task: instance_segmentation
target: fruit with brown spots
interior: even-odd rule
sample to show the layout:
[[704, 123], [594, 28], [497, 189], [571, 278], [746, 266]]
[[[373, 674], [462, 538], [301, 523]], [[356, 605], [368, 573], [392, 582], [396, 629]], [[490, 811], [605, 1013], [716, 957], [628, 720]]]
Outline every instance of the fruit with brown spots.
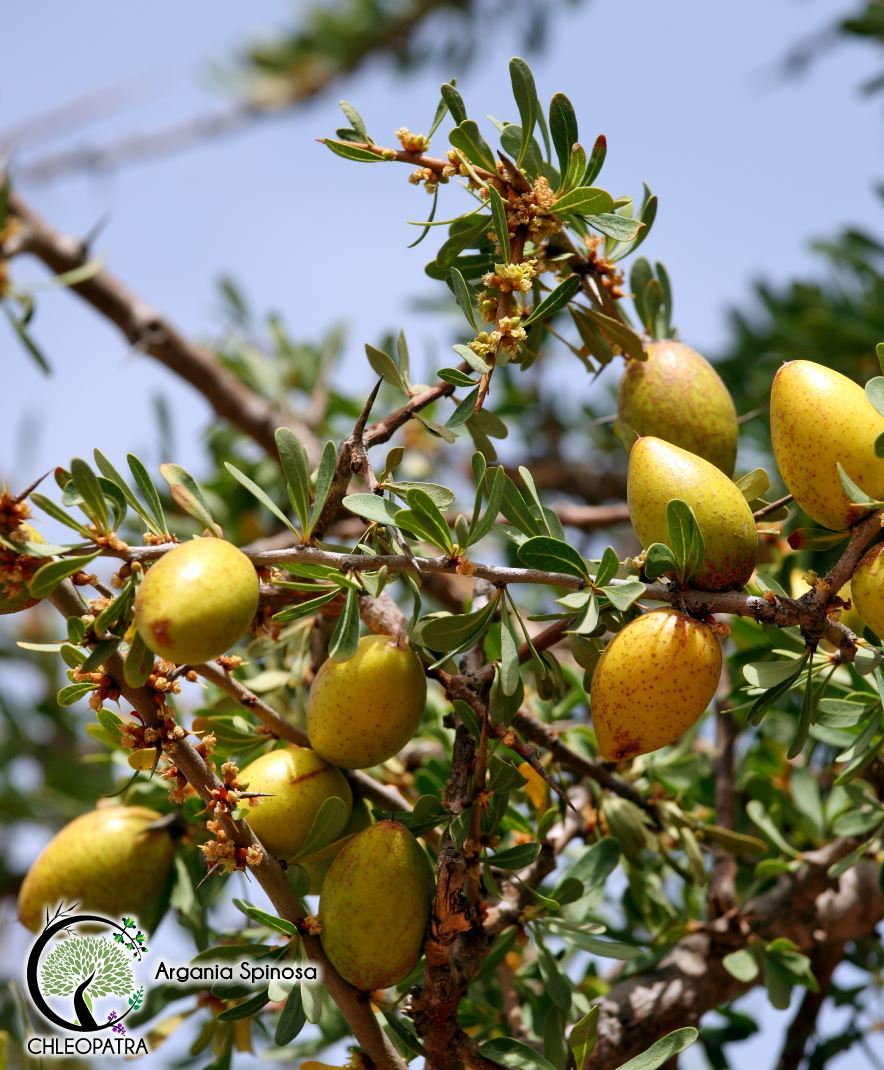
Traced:
[[884, 419], [871, 404], [860, 386], [840, 373], [814, 362], [799, 360], [783, 364], [774, 377], [770, 403], [771, 438], [778, 468], [788, 489], [801, 509], [817, 524], [833, 530], [844, 530], [862, 515], [843, 490], [836, 465], [840, 463], [852, 481], [869, 494], [870, 501], [884, 498], [884, 458], [875, 455], [875, 441], [884, 431]]
[[591, 715], [600, 753], [606, 760], [619, 761], [656, 750], [675, 741], [698, 721], [715, 694], [722, 669], [722, 654], [718, 639], [710, 626], [671, 608], [663, 608], [646, 613], [627, 624], [607, 646], [593, 673], [591, 688]]
[[243, 769], [238, 776], [239, 783], [247, 785], [246, 791], [259, 793], [268, 797], [246, 801], [249, 808], [248, 820], [252, 829], [267, 850], [276, 857], [290, 859], [300, 850], [310, 831], [315, 817], [323, 803], [330, 797], [338, 797], [345, 803], [348, 813], [352, 806], [352, 794], [349, 784], [341, 772], [307, 747], [287, 746], [262, 755]]
[[18, 916], [25, 926], [36, 933], [45, 923], [47, 909], [51, 916], [61, 902], [112, 917], [133, 913], [147, 928], [158, 920], [164, 891], [172, 865], [174, 849], [173, 840], [167, 828], [151, 828], [163, 815], [144, 807], [106, 806], [83, 814], [64, 827], [45, 847], [26, 875], [18, 896]]
[[[884, 638], [884, 562], [881, 557], [884, 553], [884, 543], [880, 543], [868, 550], [854, 572], [850, 585], [854, 607], [862, 621], [880, 637]], [[851, 622], [843, 620], [846, 615], [842, 614], [842, 622], [856, 631], [860, 630]]]
[[[36, 571], [47, 560], [11, 550], [7, 546], [0, 545], [0, 615], [18, 612], [38, 604], [39, 600], [31, 597], [28, 591], [28, 584]], [[44, 537], [29, 524], [21, 523], [13, 531], [4, 533], [7, 540], [14, 544], [23, 546], [24, 542], [45, 543]]]
[[383, 635], [362, 636], [353, 656], [345, 662], [325, 661], [314, 679], [308, 701], [307, 730], [311, 746], [325, 759], [344, 768], [366, 768], [382, 763], [396, 754], [413, 736], [420, 722], [426, 699], [426, 680], [421, 662], [405, 642]]
[[754, 518], [746, 500], [735, 484], [708, 461], [659, 438], [647, 437], [638, 440], [631, 451], [627, 481], [627, 496], [632, 524], [645, 549], [655, 542], [669, 545], [667, 503], [678, 498], [691, 507], [703, 537], [705, 554], [700, 568], [690, 579], [691, 585], [703, 590], [722, 590], [742, 587], [750, 577], [755, 564], [757, 549], [757, 533]]
[[725, 385], [711, 364], [695, 350], [679, 342], [667, 340], [653, 342], [646, 346], [647, 361], [628, 360], [620, 384], [618, 396], [618, 420], [627, 439], [631, 433], [661, 438], [707, 460], [730, 477], [733, 473], [738, 443], [738, 421], [733, 401]]
[[363, 799], [354, 800], [352, 812], [339, 838], [318, 852], [310, 856], [309, 860], [299, 862], [310, 878], [309, 894], [319, 894], [329, 869], [335, 857], [352, 836], [371, 826], [372, 822], [370, 810]]
[[347, 842], [332, 863], [322, 889], [319, 914], [322, 925], [322, 945], [332, 964], [342, 976], [357, 988], [369, 991], [390, 986], [404, 979], [419, 961], [431, 908], [434, 878], [428, 857], [411, 833], [397, 822], [387, 820], [376, 823]]
[[238, 548], [220, 538], [198, 538], [178, 546], [152, 565], [139, 587], [135, 607], [135, 622], [141, 639], [152, 652], [175, 664], [198, 664], [220, 656], [246, 634], [258, 606], [259, 581], [252, 563]]

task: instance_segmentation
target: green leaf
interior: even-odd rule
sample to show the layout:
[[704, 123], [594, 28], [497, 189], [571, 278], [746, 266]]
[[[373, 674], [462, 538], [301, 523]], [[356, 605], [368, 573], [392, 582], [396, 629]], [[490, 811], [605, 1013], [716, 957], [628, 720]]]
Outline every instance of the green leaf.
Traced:
[[144, 499], [148, 510], [158, 529], [157, 534], [165, 534], [168, 530], [160, 497], [158, 492], [144, 465], [136, 455], [129, 453], [127, 457], [127, 463], [134, 480]]
[[528, 63], [519, 57], [515, 57], [510, 60], [509, 68], [513, 93], [520, 115], [522, 131], [521, 147], [516, 162], [521, 168], [529, 147], [540, 109], [534, 78]]
[[283, 622], [293, 621], [312, 615], [340, 594], [340, 588], [335, 588], [330, 591], [307, 601], [298, 603], [275, 614], [272, 619]]
[[472, 388], [478, 384], [472, 377], [456, 368], [444, 368], [437, 371], [437, 377], [445, 382], [458, 387]]
[[67, 685], [58, 692], [57, 699], [58, 706], [67, 707], [74, 704], [86, 695], [95, 690], [97, 685], [93, 683], [84, 682]]
[[358, 162], [370, 163], [387, 162], [383, 156], [347, 142], [329, 138], [325, 138], [322, 143], [335, 154], [346, 159]]
[[552, 98], [549, 110], [549, 124], [551, 136], [558, 160], [560, 173], [564, 177], [568, 169], [573, 148], [579, 139], [578, 123], [575, 111], [569, 99], [565, 94], [558, 92]]
[[841, 464], [837, 461], [836, 466], [841, 484], [844, 491], [847, 496], [853, 503], [863, 505], [874, 506], [877, 502], [870, 495], [851, 479]]
[[451, 83], [446, 83], [441, 86], [441, 95], [455, 124], [461, 124], [467, 117], [467, 111], [461, 95], [456, 88], [453, 79]]
[[517, 845], [489, 856], [487, 860], [489, 864], [499, 869], [510, 870], [520, 870], [532, 864], [537, 858], [541, 849], [541, 844], [534, 842]]
[[518, 558], [524, 567], [555, 572], [563, 572], [587, 581], [590, 579], [586, 563], [580, 554], [565, 542], [548, 536], [535, 536], [522, 543], [518, 549]]
[[374, 523], [386, 525], [396, 525], [399, 508], [396, 504], [379, 495], [371, 493], [358, 493], [345, 496], [342, 501], [342, 505], [351, 512]]
[[480, 328], [475, 315], [472, 294], [461, 272], [453, 266], [450, 270], [450, 275], [453, 291], [458, 304], [472, 327], [478, 333]]
[[768, 474], [763, 468], [756, 468], [733, 482], [747, 501], [751, 502], [762, 497], [769, 490], [770, 482]]
[[13, 314], [8, 304], [4, 302], [2, 306], [9, 322], [23, 346], [44, 374], [51, 375], [51, 367], [40, 349], [27, 331], [26, 324]]
[[550, 318], [567, 305], [580, 289], [581, 281], [579, 275], [571, 275], [566, 279], [542, 301], [522, 323], [525, 327]]
[[450, 530], [443, 514], [428, 494], [424, 490], [416, 489], [407, 492], [406, 499], [411, 508], [402, 510], [397, 513], [397, 525], [438, 547], [450, 553], [454, 547]]
[[569, 1037], [569, 1046], [574, 1058], [575, 1070], [586, 1070], [597, 1041], [597, 1028], [600, 1009], [598, 1004], [593, 1004], [587, 1013], [574, 1026]]
[[625, 961], [631, 961], [641, 956], [642, 950], [637, 946], [620, 941], [600, 937], [578, 926], [553, 918], [548, 921], [549, 928], [558, 936], [573, 946], [599, 956]]
[[594, 144], [583, 180], [583, 184], [589, 186], [598, 176], [603, 166], [607, 151], [607, 142], [604, 134], [598, 136]]
[[767, 811], [764, 804], [758, 799], [752, 799], [746, 805], [745, 809], [747, 815], [760, 830], [780, 851], [794, 858], [800, 858], [800, 853], [786, 841], [784, 837], [774, 823]]
[[455, 345], [453, 348], [462, 358], [471, 367], [476, 371], [483, 374], [490, 371], [490, 365], [482, 358], [467, 346], [463, 345]]
[[643, 1053], [621, 1065], [620, 1070], [657, 1070], [672, 1058], [693, 1044], [699, 1036], [698, 1029], [691, 1027], [684, 1027], [668, 1034]]
[[220, 535], [222, 530], [213, 519], [202, 489], [189, 473], [177, 464], [166, 463], [160, 466], [161, 473], [169, 485], [172, 497], [176, 504], [200, 523], [203, 527]]
[[449, 140], [454, 147], [460, 150], [470, 162], [496, 174], [496, 162], [493, 152], [482, 136], [475, 121], [469, 119], [465, 119], [449, 132]]
[[235, 466], [229, 462], [225, 462], [225, 467], [229, 474], [256, 498], [264, 507], [293, 532], [297, 534], [297, 530], [290, 520], [258, 485]]
[[501, 648], [500, 671], [500, 685], [502, 693], [507, 697], [513, 696], [517, 691], [521, 681], [517, 639], [514, 633], [509, 612], [505, 609], [505, 600], [501, 605]]
[[107, 505], [98, 478], [88, 463], [79, 458], [74, 458], [71, 462], [71, 477], [76, 488], [83, 500], [83, 508], [100, 532], [107, 533], [109, 529], [109, 516], [107, 510]]
[[44, 598], [51, 594], [62, 581], [82, 570], [100, 554], [93, 553], [85, 555], [65, 558], [49, 562], [38, 569], [29, 582], [28, 589], [33, 598]]
[[306, 839], [295, 856], [297, 860], [309, 860], [310, 856], [321, 850], [341, 837], [343, 833], [349, 817], [349, 807], [341, 797], [331, 796], [325, 799], [316, 814]]
[[594, 309], [586, 309], [584, 314], [590, 317], [609, 341], [620, 348], [623, 352], [637, 360], [642, 361], [647, 359], [642, 342], [638, 335], [622, 322]]
[[495, 186], [489, 185], [488, 190], [490, 207], [495, 230], [504, 263], [510, 263], [510, 242], [508, 224], [505, 206], [503, 200]]
[[317, 471], [314, 498], [310, 518], [309, 531], [313, 530], [320, 516], [329, 494], [334, 478], [337, 459], [337, 451], [333, 442], [328, 441], [324, 448]]
[[643, 582], [637, 579], [630, 579], [603, 587], [602, 591], [615, 609], [624, 612], [633, 605], [636, 600], [644, 595], [646, 588]]
[[139, 687], [143, 685], [151, 674], [154, 666], [154, 656], [141, 639], [140, 634], [136, 631], [131, 640], [124, 664], [124, 677], [127, 684], [132, 687]]
[[300, 524], [302, 532], [306, 532], [309, 526], [310, 504], [310, 475], [308, 459], [304, 447], [291, 429], [281, 426], [275, 433], [275, 440], [280, 461], [287, 486], [289, 499]]
[[670, 572], [678, 572], [679, 564], [673, 551], [668, 545], [661, 543], [654, 543], [646, 550], [644, 565], [644, 573], [649, 580], [653, 580]]
[[604, 234], [619, 241], [629, 241], [636, 237], [645, 225], [641, 221], [614, 213], [604, 212], [586, 215], [586, 219], [590, 226]]
[[141, 518], [154, 534], [163, 534], [163, 529], [159, 528], [151, 514], [141, 503], [129, 487], [124, 479], [107, 458], [96, 448], [93, 453], [97, 467], [105, 479], [113, 483], [119, 490], [125, 501]]
[[571, 984], [559, 963], [538, 938], [536, 950], [541, 978], [544, 983], [544, 990], [556, 1007], [566, 1014], [570, 1010], [572, 999]]
[[515, 1070], [558, 1070], [555, 1066], [548, 1060], [526, 1044], [512, 1038], [502, 1037], [484, 1042], [480, 1048], [481, 1054], [492, 1061]]
[[473, 545], [489, 534], [497, 522], [505, 487], [506, 474], [503, 466], [497, 466], [490, 477], [490, 487], [484, 513], [470, 527], [468, 545]]
[[413, 490], [419, 490], [426, 494], [441, 509], [446, 509], [454, 502], [455, 496], [450, 488], [434, 483], [423, 481], [416, 481], [398, 480], [396, 481], [388, 481], [386, 485], [388, 489], [407, 498], [408, 493]]
[[337, 622], [329, 643], [328, 651], [330, 659], [336, 662], [343, 662], [351, 658], [356, 651], [359, 639], [360, 625], [358, 592], [353, 588], [348, 588], [343, 611]]
[[730, 953], [723, 958], [722, 964], [728, 973], [736, 979], [743, 983], [748, 983], [756, 979], [759, 972], [759, 967], [754, 955], [748, 949], [741, 949]]
[[340, 100], [339, 106], [361, 141], [369, 144], [373, 143], [367, 132], [364, 122], [360, 114], [350, 103], [345, 100]]
[[394, 389], [406, 395], [408, 394], [408, 386], [395, 360], [387, 353], [366, 342], [365, 350], [368, 361], [373, 371], [390, 386]]
[[296, 925], [288, 920], [263, 910], [244, 900], [234, 898], [231, 903], [247, 917], [264, 927], [272, 929], [285, 935], [294, 937], [298, 935], [298, 930]]
[[876, 376], [866, 383], [865, 390], [868, 400], [875, 408], [879, 414], [884, 415], [884, 376]]
[[666, 511], [669, 542], [678, 563], [682, 580], [688, 580], [703, 564], [704, 545], [702, 533], [691, 508], [683, 500], [673, 499], [667, 503]]
[[449, 614], [425, 618], [416, 627], [416, 638], [419, 643], [435, 651], [451, 651], [467, 643], [471, 644], [478, 640], [487, 629], [496, 611], [498, 599], [492, 599], [483, 608], [464, 614]]
[[580, 882], [584, 888], [584, 895], [594, 898], [602, 895], [608, 878], [618, 865], [620, 857], [620, 846], [617, 840], [609, 836], [584, 849], [576, 861], [566, 871], [566, 876]]
[[306, 1023], [301, 996], [301, 986], [296, 984], [290, 992], [276, 1025], [274, 1036], [274, 1042], [279, 1048], [288, 1044], [298, 1036]]
[[555, 201], [552, 209], [557, 215], [572, 214], [584, 216], [610, 212], [614, 206], [614, 200], [606, 190], [589, 186], [579, 186]]

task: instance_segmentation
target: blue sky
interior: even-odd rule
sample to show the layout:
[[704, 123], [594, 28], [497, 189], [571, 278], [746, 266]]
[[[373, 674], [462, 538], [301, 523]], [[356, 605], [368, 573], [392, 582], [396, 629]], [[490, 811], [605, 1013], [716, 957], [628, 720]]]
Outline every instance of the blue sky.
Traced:
[[[856, 88], [876, 67], [872, 49], [844, 43], [814, 66], [807, 77], [782, 85], [773, 72], [787, 48], [849, 6], [827, 0], [744, 0], [739, 5], [692, 0], [596, 0], [582, 3], [555, 22], [544, 54], [532, 60], [542, 96], [563, 89], [576, 105], [585, 144], [604, 131], [610, 154], [600, 182], [615, 193], [640, 193], [643, 179], [660, 195], [660, 211], [646, 254], [665, 262], [675, 283], [676, 321], [685, 339], [711, 356], [726, 342], [726, 308], [745, 303], [752, 278], [785, 279], [814, 268], [807, 240], [852, 222], [880, 226], [880, 207], [873, 191], [881, 150], [880, 104], [863, 101]], [[337, 320], [349, 323], [347, 374], [368, 383], [361, 345], [403, 325], [408, 330], [414, 360], [434, 369], [452, 325], [417, 312], [414, 300], [433, 296], [437, 287], [422, 274], [430, 244], [408, 251], [414, 232], [404, 220], [424, 217], [430, 199], [406, 183], [407, 169], [357, 167], [335, 158], [313, 140], [339, 125], [338, 97], [356, 103], [379, 142], [401, 125], [424, 130], [435, 107], [440, 82], [455, 74], [473, 113], [515, 117], [505, 67], [517, 38], [503, 29], [498, 40], [484, 40], [480, 61], [464, 72], [428, 68], [407, 81], [374, 63], [287, 119], [261, 125], [245, 136], [108, 176], [80, 177], [19, 191], [56, 226], [80, 235], [107, 217], [96, 251], [114, 272], [196, 338], [211, 338], [218, 323], [215, 282], [221, 273], [236, 276], [258, 308], [279, 309], [298, 338], [314, 339]], [[138, 6], [98, 0], [77, 4], [6, 0], [4, 11], [5, 54], [0, 79], [0, 132], [96, 87], [137, 83], [140, 104], [49, 146], [22, 147], [21, 159], [34, 159], [45, 149], [98, 141], [181, 118], [221, 103], [206, 70], [240, 42], [286, 24], [304, 4], [267, 0], [261, 5], [160, 0]], [[196, 394], [146, 358], [133, 355], [119, 335], [71, 295], [52, 291], [42, 294], [34, 331], [56, 371], [45, 380], [0, 323], [0, 357], [6, 405], [0, 427], [0, 475], [21, 486], [46, 469], [99, 447], [115, 460], [131, 448], [155, 465], [171, 458], [199, 470], [199, 439], [210, 413]], [[152, 398], [164, 392], [176, 417], [176, 458], [158, 456]], [[741, 1047], [738, 1059], [770, 1064], [770, 1034]], [[17, 283], [38, 282], [44, 275], [37, 264], [15, 264]], [[756, 993], [748, 1005], [775, 1029], [781, 1021]], [[463, 197], [452, 187], [440, 205], [440, 219], [456, 214]], [[840, 1070], [867, 1064], [852, 1054], [834, 1065]], [[698, 1056], [688, 1056], [684, 1067], [701, 1066]], [[596, 389], [610, 390], [611, 374]]]

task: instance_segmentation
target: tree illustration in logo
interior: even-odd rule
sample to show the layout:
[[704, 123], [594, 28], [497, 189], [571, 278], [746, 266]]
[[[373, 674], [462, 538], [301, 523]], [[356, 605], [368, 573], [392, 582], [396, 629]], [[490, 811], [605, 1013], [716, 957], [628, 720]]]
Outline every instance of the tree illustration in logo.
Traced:
[[84, 1018], [91, 1020], [89, 1009], [92, 997], [112, 996], [127, 997], [134, 991], [134, 979], [129, 957], [124, 950], [109, 938], [71, 936], [60, 941], [46, 959], [41, 970], [41, 987], [46, 994], [60, 996], [74, 994], [74, 1003], [80, 1022], [84, 1024]]

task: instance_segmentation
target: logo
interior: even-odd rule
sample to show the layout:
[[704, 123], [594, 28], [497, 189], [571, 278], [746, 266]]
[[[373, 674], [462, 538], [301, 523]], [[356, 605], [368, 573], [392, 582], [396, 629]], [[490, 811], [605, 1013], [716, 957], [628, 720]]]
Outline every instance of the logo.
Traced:
[[77, 913], [75, 906], [67, 909], [58, 908], [32, 946], [26, 964], [26, 984], [33, 1004], [46, 1021], [68, 1033], [81, 1034], [79, 1038], [30, 1037], [27, 1050], [33, 1055], [134, 1055], [147, 1053], [146, 1041], [128, 1036], [124, 1020], [142, 1005], [145, 986], [137, 984], [136, 971], [148, 951], [144, 935], [133, 918], [124, 917], [118, 921], [97, 914]]

